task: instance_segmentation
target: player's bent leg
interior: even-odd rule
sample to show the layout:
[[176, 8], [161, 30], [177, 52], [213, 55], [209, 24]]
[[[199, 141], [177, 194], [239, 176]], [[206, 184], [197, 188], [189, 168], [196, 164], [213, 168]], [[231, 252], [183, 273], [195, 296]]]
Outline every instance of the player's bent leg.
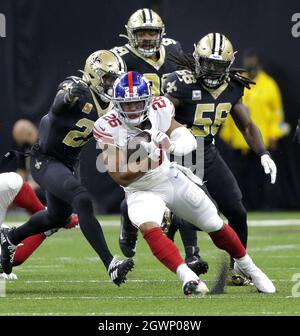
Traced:
[[175, 187], [176, 193], [170, 205], [174, 207], [174, 210], [179, 209], [179, 216], [187, 220], [199, 228], [208, 233], [216, 246], [221, 249], [227, 251], [230, 256], [235, 259], [237, 265], [236, 270], [252, 279], [255, 286], [260, 292], [269, 293], [275, 293], [275, 287], [265, 274], [261, 270], [257, 268], [249, 257], [247, 257], [246, 251], [235, 231], [228, 225], [224, 224], [218, 214], [215, 206], [204, 192], [199, 188], [195, 188], [192, 182], [185, 177], [177, 175], [176, 181], [172, 184], [179, 184], [178, 191]]
[[107, 269], [110, 279], [119, 287], [126, 279], [127, 273], [133, 269], [134, 263], [132, 259], [123, 260], [119, 260], [115, 257], [112, 256], [108, 247], [101, 227], [99, 223], [94, 215], [93, 207], [91, 199], [87, 191], [82, 189], [82, 191], [75, 196], [72, 203], [73, 207], [77, 211], [79, 219], [80, 227], [84, 235], [90, 244], [94, 249], [101, 259], [103, 263]]
[[0, 176], [0, 227], [3, 222], [5, 218], [7, 211], [8, 207], [10, 206], [22, 187], [23, 183], [23, 179], [22, 178], [19, 174], [12, 172], [8, 173], [1, 173]]
[[45, 207], [40, 201], [35, 193], [29, 184], [25, 181], [24, 181], [22, 186], [20, 190], [14, 199], [13, 204], [26, 210], [31, 214], [33, 214], [44, 209]]
[[138, 235], [138, 229], [132, 224], [128, 215], [128, 208], [126, 199], [124, 199], [121, 203], [120, 209], [121, 211], [121, 222], [119, 240], [119, 245], [122, 252], [124, 256], [128, 257], [132, 257], [135, 255], [136, 251], [136, 247]]
[[165, 204], [161, 197], [150, 192], [140, 192], [142, 191], [129, 194], [128, 201], [129, 215], [132, 222], [139, 228], [151, 250], [153, 254], [163, 265], [176, 274], [183, 283], [183, 290], [185, 295], [198, 294], [204, 294], [209, 291], [206, 286], [191, 269], [188, 268], [180, 254], [178, 249], [174, 242], [165, 236], [160, 227], [165, 209]]

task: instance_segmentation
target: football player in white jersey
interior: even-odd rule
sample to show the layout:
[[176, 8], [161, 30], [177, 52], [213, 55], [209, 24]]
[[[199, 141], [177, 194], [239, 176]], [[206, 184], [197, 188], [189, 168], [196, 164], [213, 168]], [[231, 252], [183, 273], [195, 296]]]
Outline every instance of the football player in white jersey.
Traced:
[[[103, 149], [105, 163], [111, 177], [124, 188], [126, 195], [130, 220], [142, 233], [154, 256], [169, 269], [176, 274], [183, 283], [183, 292], [187, 295], [208, 293], [208, 288], [191, 269], [187, 267], [175, 244], [164, 235], [160, 227], [166, 206], [179, 216], [209, 234], [212, 240], [217, 247], [226, 251], [235, 259], [235, 271], [252, 279], [253, 283], [260, 292], [269, 293], [274, 293], [276, 289], [270, 279], [255, 265], [243, 246], [237, 235], [229, 225], [224, 224], [211, 200], [197, 184], [202, 183], [190, 170], [169, 161], [167, 154], [184, 155], [196, 149], [197, 145], [193, 135], [183, 126], [174, 120], [174, 105], [165, 97], [159, 97], [151, 98], [151, 91], [149, 82], [137, 72], [131, 71], [122, 75], [114, 84], [113, 102], [114, 106], [113, 110], [96, 121], [94, 127], [94, 137]], [[133, 161], [129, 159], [127, 148], [140, 137], [140, 159]], [[142, 153], [147, 153], [143, 159]]]

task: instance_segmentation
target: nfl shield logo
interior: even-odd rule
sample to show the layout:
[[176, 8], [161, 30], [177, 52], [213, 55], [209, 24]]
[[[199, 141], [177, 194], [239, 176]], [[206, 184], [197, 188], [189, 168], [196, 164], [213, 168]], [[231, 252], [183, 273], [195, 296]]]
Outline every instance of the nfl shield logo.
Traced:
[[193, 90], [192, 93], [192, 100], [200, 100], [202, 99], [202, 95], [201, 90]]

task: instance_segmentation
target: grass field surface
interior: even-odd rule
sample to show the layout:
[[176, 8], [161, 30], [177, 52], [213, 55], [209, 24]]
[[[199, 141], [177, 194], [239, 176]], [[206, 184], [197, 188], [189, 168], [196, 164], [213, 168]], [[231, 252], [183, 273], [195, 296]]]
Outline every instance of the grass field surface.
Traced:
[[[119, 288], [110, 281], [104, 267], [86, 241], [79, 229], [63, 230], [46, 239], [39, 249], [22, 265], [13, 269], [18, 277], [17, 281], [6, 282], [6, 297], [0, 297], [0, 315], [148, 315], [271, 315], [300, 315], [300, 213], [254, 213], [249, 215], [249, 253], [258, 265], [269, 275], [277, 288], [277, 294], [267, 295], [257, 293], [254, 287], [240, 287], [226, 286], [224, 294], [188, 298], [183, 295], [180, 282], [177, 277], [161, 265], [152, 255], [143, 238], [139, 234], [137, 253], [135, 257], [135, 268], [128, 276], [128, 281]], [[220, 263], [224, 258], [224, 252], [217, 250], [205, 233], [199, 231], [198, 235], [202, 258], [208, 261], [211, 270], [202, 277], [210, 289], [216, 279]], [[114, 254], [121, 255], [118, 245], [118, 216], [102, 216], [100, 217], [108, 244]], [[15, 224], [25, 219], [8, 215], [7, 223]], [[178, 233], [176, 239], [177, 245], [184, 251]]]

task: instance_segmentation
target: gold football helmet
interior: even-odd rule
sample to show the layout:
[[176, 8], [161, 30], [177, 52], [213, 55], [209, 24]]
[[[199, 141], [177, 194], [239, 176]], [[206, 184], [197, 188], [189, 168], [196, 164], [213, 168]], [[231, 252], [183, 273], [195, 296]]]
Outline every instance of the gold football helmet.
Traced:
[[[157, 13], [150, 9], [144, 8], [145, 9], [140, 9], [131, 15], [127, 24], [125, 27], [127, 31], [127, 36], [125, 36], [129, 41], [129, 45], [137, 50], [142, 56], [146, 57], [150, 57], [154, 55], [160, 48], [162, 41], [162, 39], [165, 34], [165, 26], [161, 18]], [[139, 42], [137, 36], [137, 32], [142, 30], [157, 31], [158, 35], [158, 38], [154, 40], [146, 40], [142, 41], [142, 46]]]
[[195, 69], [196, 75], [199, 79], [203, 81], [204, 85], [210, 88], [217, 88], [228, 78], [230, 67], [234, 61], [235, 57], [234, 56], [236, 52], [233, 50], [233, 46], [229, 40], [225, 35], [218, 33], [210, 33], [205, 36], [195, 45], [195, 49], [193, 54], [195, 61]]
[[83, 79], [98, 96], [105, 102], [109, 102], [112, 97], [112, 88], [115, 81], [122, 73], [126, 72], [126, 65], [122, 58], [117, 55], [111, 51], [105, 50], [100, 50], [91, 54], [87, 59], [85, 64], [84, 71], [80, 71], [83, 73]]

